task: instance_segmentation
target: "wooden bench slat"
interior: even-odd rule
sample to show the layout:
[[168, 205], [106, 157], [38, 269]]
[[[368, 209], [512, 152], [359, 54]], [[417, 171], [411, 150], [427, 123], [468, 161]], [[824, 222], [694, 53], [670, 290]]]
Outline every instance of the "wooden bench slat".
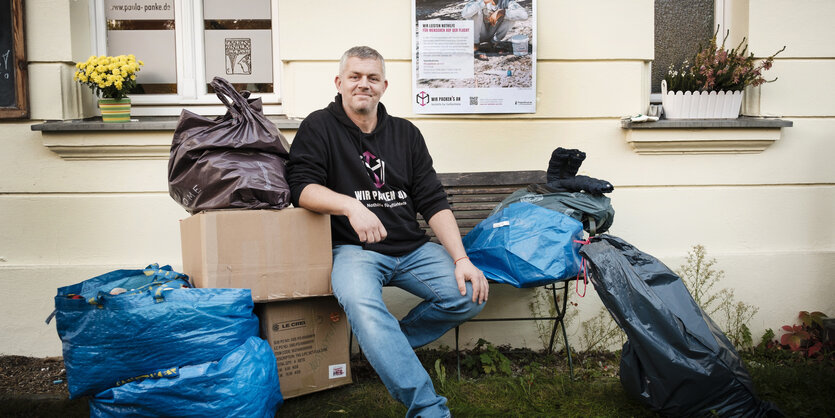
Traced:
[[[470, 219], [457, 219], [457, 223], [459, 230], [463, 228], [464, 229], [468, 228], [471, 229], [480, 223], [485, 218], [474, 218]], [[427, 222], [423, 220], [419, 220], [418, 222], [421, 228], [425, 230], [431, 234], [431, 230]]]
[[453, 204], [455, 203], [484, 202], [493, 202], [497, 203], [502, 201], [506, 197], [510, 194], [501, 193], [503, 194], [489, 195], [480, 194], [476, 195], [456, 195], [448, 196], [448, 201]]
[[546, 180], [546, 173], [542, 170], [535, 170], [533, 171], [513, 171], [491, 172], [450, 173], [438, 173], [438, 178], [445, 187], [460, 186], [471, 186], [482, 187], [486, 185], [525, 185], [535, 183], [544, 183]]
[[492, 210], [475, 210], [469, 211], [453, 210], [454, 216], [455, 214], [456, 219], [484, 219], [489, 216]]
[[500, 195], [507, 195], [521, 188], [527, 187], [528, 184], [521, 185], [498, 186], [496, 187], [484, 186], [476, 188], [466, 188], [456, 187], [444, 188], [449, 196], [463, 195], [485, 194]]
[[461, 203], [452, 205], [453, 212], [463, 211], [482, 210], [491, 210], [500, 202], [488, 202], [484, 203]]

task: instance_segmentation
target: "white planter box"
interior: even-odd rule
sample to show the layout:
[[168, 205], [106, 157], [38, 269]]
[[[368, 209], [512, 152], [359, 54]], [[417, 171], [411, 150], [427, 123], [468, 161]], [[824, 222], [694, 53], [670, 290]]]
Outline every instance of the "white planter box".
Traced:
[[662, 79], [662, 107], [667, 119], [734, 119], [739, 117], [743, 95], [743, 91], [723, 92], [698, 92], [667, 91], [666, 81]]

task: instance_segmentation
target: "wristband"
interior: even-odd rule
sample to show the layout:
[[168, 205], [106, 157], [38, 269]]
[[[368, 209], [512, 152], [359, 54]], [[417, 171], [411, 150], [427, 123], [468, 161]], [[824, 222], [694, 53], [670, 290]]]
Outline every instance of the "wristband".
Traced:
[[459, 258], [454, 261], [454, 265], [457, 265], [458, 262], [464, 259], [469, 259], [469, 257], [468, 256], [464, 256]]

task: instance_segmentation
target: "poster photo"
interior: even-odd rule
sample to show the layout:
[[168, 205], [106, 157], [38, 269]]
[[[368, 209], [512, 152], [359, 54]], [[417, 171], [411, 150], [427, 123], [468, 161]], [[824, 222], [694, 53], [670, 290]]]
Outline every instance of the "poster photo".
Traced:
[[536, 109], [536, 0], [413, 0], [413, 25], [414, 29], [412, 66], [413, 74], [413, 112], [420, 114], [534, 113]]

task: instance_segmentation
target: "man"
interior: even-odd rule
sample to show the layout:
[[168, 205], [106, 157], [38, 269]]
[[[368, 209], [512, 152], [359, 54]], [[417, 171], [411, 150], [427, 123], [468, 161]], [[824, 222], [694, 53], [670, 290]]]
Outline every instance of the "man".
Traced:
[[475, 59], [486, 60], [486, 55], [478, 50], [481, 43], [488, 43], [485, 48], [495, 50], [500, 42], [504, 40], [509, 30], [512, 26], [512, 21], [528, 20], [528, 12], [515, 1], [511, 0], [471, 0], [465, 6], [462, 12], [462, 18], [474, 20], [474, 41]]
[[[482, 273], [467, 259], [457, 225], [421, 134], [412, 123], [389, 115], [379, 102], [388, 85], [383, 57], [371, 47], [353, 47], [343, 54], [335, 81], [338, 95], [327, 108], [313, 112], [301, 124], [292, 145], [288, 165], [288, 180], [294, 205], [332, 215], [333, 261], [332, 286], [364, 353], [392, 395], [409, 408], [408, 417], [449, 417], [445, 398], [436, 394], [429, 376], [412, 350], [438, 338], [450, 329], [478, 314], [488, 297], [488, 284]], [[397, 286], [425, 300], [399, 321], [387, 310], [382, 298], [382, 288], [386, 285]], [[416, 212], [422, 214], [444, 247], [431, 243], [416, 221]]]

